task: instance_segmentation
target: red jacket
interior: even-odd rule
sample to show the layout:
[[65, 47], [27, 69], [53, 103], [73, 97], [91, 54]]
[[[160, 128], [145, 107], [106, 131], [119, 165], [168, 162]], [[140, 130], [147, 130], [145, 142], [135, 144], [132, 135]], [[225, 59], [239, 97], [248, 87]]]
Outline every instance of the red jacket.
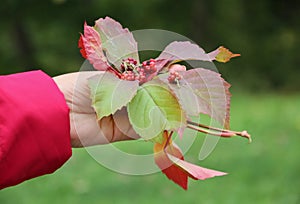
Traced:
[[71, 155], [69, 110], [64, 97], [52, 79], [41, 71], [34, 71], [23, 73], [4, 76], [0, 76], [0, 189], [20, 183], [28, 179], [46, 174], [52, 173], [66, 162]]

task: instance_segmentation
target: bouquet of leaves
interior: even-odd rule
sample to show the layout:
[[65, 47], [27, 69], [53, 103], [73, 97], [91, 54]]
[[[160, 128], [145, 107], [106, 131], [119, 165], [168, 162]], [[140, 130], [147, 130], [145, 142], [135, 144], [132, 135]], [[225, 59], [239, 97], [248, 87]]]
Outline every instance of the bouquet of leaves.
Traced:
[[[250, 136], [246, 131], [238, 132], [229, 130], [230, 86], [218, 73], [204, 68], [197, 68], [186, 70], [184, 66], [174, 64], [182, 61], [193, 60], [227, 62], [230, 58], [239, 56], [239, 54], [234, 54], [222, 46], [211, 52], [207, 53], [197, 45], [187, 41], [175, 41], [169, 44], [157, 58], [140, 62], [137, 44], [131, 32], [113, 19], [107, 17], [96, 20], [94, 28], [84, 23], [84, 33], [80, 35], [79, 44], [81, 55], [88, 60], [97, 71], [107, 71], [101, 77], [101, 85], [99, 85], [99, 75], [89, 79], [90, 92], [93, 104], [98, 120], [115, 113], [125, 107], [127, 111], [129, 120], [136, 133], [143, 139], [154, 143], [154, 160], [157, 165], [167, 177], [186, 190], [189, 177], [196, 180], [202, 180], [216, 176], [221, 176], [227, 173], [201, 167], [185, 161], [181, 150], [172, 140], [172, 136], [175, 131], [181, 138], [185, 128], [189, 128], [199, 132], [222, 137], [242, 136], [250, 140]], [[192, 118], [201, 114], [207, 114], [225, 128], [216, 128], [194, 122]], [[117, 85], [123, 89], [116, 89]]]

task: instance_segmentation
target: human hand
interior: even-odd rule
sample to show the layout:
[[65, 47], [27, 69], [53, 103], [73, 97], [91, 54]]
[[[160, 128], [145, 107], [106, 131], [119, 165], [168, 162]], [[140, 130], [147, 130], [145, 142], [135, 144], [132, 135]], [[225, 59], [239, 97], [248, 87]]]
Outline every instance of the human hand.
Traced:
[[89, 78], [95, 75], [103, 74], [105, 72], [93, 71], [87, 71], [83, 72], [78, 72], [61, 75], [53, 78], [59, 88], [63, 94], [70, 109], [71, 143], [73, 147], [79, 147], [96, 145], [101, 144], [106, 144], [111, 142], [134, 139], [138, 139], [139, 137], [135, 132], [130, 124], [126, 109], [124, 108], [112, 115], [103, 118], [98, 122], [95, 111], [91, 105], [92, 101], [90, 95], [90, 91], [88, 85], [88, 78]]
[[[106, 73], [99, 71], [81, 71], [83, 72], [78, 72], [61, 75], [53, 78], [59, 88], [63, 94], [70, 109], [71, 143], [73, 147], [79, 147], [96, 145], [125, 140], [136, 139], [141, 137], [135, 133], [129, 121], [126, 108], [123, 108], [112, 115], [103, 118], [98, 122], [95, 111], [92, 106], [92, 102], [88, 85], [88, 79], [93, 76]], [[183, 71], [187, 69], [184, 65], [175, 64], [170, 66], [170, 71]]]

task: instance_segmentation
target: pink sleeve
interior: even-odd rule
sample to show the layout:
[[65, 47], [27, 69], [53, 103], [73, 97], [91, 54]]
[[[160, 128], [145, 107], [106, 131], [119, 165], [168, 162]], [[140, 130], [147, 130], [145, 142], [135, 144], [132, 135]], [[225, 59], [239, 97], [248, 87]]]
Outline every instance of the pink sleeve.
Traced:
[[31, 178], [46, 174], [52, 173], [66, 162], [71, 155], [69, 111], [63, 95], [59, 90], [54, 81], [48, 76], [41, 71], [32, 71], [23, 73], [4, 76], [0, 76], [0, 189], [20, 183]]

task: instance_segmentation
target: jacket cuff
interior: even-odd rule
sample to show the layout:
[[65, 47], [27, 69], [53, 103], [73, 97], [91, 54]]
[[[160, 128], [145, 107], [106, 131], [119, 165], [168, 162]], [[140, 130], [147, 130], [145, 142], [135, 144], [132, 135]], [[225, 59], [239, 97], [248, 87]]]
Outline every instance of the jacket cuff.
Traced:
[[53, 172], [65, 163], [70, 157], [72, 153], [70, 141], [70, 129], [69, 110], [63, 95], [58, 88], [53, 79], [41, 71], [32, 71], [23, 73], [4, 76], [0, 76], [0, 189], [20, 183], [28, 179], [32, 178]]

